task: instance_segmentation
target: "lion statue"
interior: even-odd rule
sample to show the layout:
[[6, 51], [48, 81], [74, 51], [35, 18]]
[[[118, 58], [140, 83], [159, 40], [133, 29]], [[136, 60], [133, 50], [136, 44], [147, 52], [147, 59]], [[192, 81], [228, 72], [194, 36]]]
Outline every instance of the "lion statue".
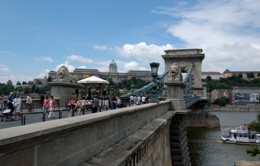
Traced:
[[168, 81], [181, 81], [183, 80], [182, 75], [181, 69], [177, 63], [173, 63], [170, 67], [168, 75]]
[[76, 79], [72, 76], [71, 76], [67, 67], [63, 66], [62, 66], [58, 69], [57, 74], [57, 80], [55, 81], [59, 82], [74, 83], [76, 82]]

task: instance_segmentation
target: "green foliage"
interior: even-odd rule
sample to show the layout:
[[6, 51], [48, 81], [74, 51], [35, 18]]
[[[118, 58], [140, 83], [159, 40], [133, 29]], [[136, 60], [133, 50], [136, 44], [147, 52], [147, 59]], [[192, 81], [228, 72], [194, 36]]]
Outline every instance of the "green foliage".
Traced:
[[260, 150], [258, 146], [255, 146], [249, 149], [248, 148], [246, 152], [248, 153], [246, 154], [250, 154], [252, 156], [258, 156], [256, 155], [260, 154]]
[[[254, 131], [258, 133], [260, 133], [260, 114], [257, 115], [257, 120], [253, 121], [254, 122], [249, 123], [248, 128], [250, 131]], [[259, 154], [260, 154], [260, 150], [258, 146], [255, 146], [249, 149], [247, 149], [247, 154], [250, 154], [251, 156], [255, 156]]]
[[0, 92], [1, 92], [5, 95], [7, 95], [14, 90], [14, 88], [9, 86], [5, 84], [0, 83]]
[[247, 78], [254, 78], [254, 73], [247, 73]]
[[[211, 91], [215, 89], [232, 89], [234, 87], [260, 87], [260, 79], [254, 79], [250, 81], [243, 79], [241, 73], [240, 75], [234, 76], [227, 78], [221, 78], [218, 80], [214, 80], [206, 79], [204, 80], [207, 84], [209, 91]], [[249, 76], [251, 77], [250, 73]]]
[[52, 77], [48, 77], [47, 80], [47, 82], [52, 82]]
[[258, 132], [259, 134], [260, 132], [260, 121], [256, 120], [258, 121], [254, 121], [250, 123], [248, 127], [249, 129], [249, 130]]
[[206, 79], [207, 82], [212, 81], [212, 80], [211, 76], [207, 76]]
[[23, 94], [32, 93], [45, 93], [46, 91], [50, 91], [51, 87], [48, 85], [42, 85], [26, 84], [20, 85], [15, 88], [12, 86], [5, 84], [1, 84], [0, 82], [0, 93], [1, 91], [4, 95], [8, 95], [11, 92], [18, 92]]
[[126, 88], [128, 90], [134, 89], [138, 89], [142, 87], [147, 84], [149, 83], [143, 80], [139, 79], [138, 79], [134, 77], [133, 77], [129, 80], [123, 80], [116, 85], [114, 86], [117, 88], [121, 89]]
[[112, 79], [107, 80], [110, 82], [110, 95], [113, 94], [113, 93], [118, 95], [120, 93], [119, 90], [122, 89], [126, 88], [126, 89], [130, 91], [131, 90], [138, 89], [148, 84], [149, 82], [139, 79], [135, 78], [137, 77], [133, 77], [129, 80], [125, 80], [127, 79], [121, 81], [121, 82], [117, 83], [113, 83]]
[[8, 80], [6, 84], [6, 85], [10, 87], [14, 87], [12, 81], [10, 80]]
[[229, 98], [225, 96], [224, 96], [220, 97], [220, 98], [215, 100], [214, 103], [214, 104], [218, 104], [220, 106], [226, 106], [229, 102]]

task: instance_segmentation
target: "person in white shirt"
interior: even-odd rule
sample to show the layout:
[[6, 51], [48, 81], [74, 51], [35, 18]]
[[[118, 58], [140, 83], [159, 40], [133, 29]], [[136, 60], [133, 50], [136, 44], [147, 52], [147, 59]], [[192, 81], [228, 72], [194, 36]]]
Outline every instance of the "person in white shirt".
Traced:
[[31, 93], [29, 93], [26, 99], [26, 103], [28, 107], [28, 112], [32, 112], [32, 102]]
[[51, 117], [55, 118], [55, 113], [53, 111], [55, 107], [56, 109], [56, 104], [55, 100], [53, 96], [51, 96], [49, 100], [49, 112], [50, 110], [48, 117], [49, 118], [53, 118]]
[[142, 104], [145, 104], [146, 102], [146, 97], [143, 95], [141, 99], [142, 100]]
[[20, 111], [21, 105], [21, 101], [20, 94], [18, 93], [16, 93], [16, 96], [13, 101], [14, 111], [15, 116], [21, 117], [21, 109]]

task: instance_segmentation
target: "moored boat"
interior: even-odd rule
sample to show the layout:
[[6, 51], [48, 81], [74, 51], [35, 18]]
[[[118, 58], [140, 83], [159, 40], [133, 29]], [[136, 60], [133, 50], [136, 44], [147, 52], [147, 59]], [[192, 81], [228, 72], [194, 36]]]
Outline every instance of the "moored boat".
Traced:
[[231, 128], [224, 129], [221, 136], [221, 140], [226, 143], [243, 144], [249, 144], [260, 145], [260, 134], [253, 131], [249, 131], [248, 128], [247, 124], [243, 124], [235, 129], [229, 129]]

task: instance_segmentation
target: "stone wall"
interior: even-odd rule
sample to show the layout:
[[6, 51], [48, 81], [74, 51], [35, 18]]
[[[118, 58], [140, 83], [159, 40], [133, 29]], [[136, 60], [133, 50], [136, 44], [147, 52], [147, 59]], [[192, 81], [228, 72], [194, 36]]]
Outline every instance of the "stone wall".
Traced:
[[[170, 101], [165, 101], [158, 104], [154, 103], [131, 107], [124, 108], [111, 111], [104, 112], [69, 118], [51, 121], [6, 129], [2, 129], [0, 135], [0, 163], [5, 163], [6, 166], [19, 165], [23, 165], [27, 166], [34, 165], [40, 166], [53, 165], [72, 166], [82, 164], [101, 152], [116, 144], [118, 142], [150, 123], [155, 119], [165, 114], [170, 108]], [[156, 142], [155, 148], [164, 148]], [[165, 140], [167, 136], [161, 135]], [[161, 153], [156, 156], [162, 155]], [[156, 155], [150, 157], [155, 157]]]
[[196, 128], [212, 128], [219, 127], [220, 125], [219, 119], [216, 115], [204, 114], [206, 115], [191, 112], [188, 114], [187, 121], [187, 127]]
[[81, 166], [90, 166], [94, 165], [105, 166], [114, 166], [118, 165], [123, 166], [127, 165], [136, 166], [158, 166], [156, 165], [170, 166], [172, 165], [170, 147], [170, 133], [169, 135], [171, 121], [174, 115], [175, 117], [175, 112], [169, 110], [167, 113], [154, 120], [150, 123], [144, 126], [144, 127], [133, 133], [119, 142], [91, 158], [88, 162], [85, 163]]
[[172, 162], [174, 166], [191, 166], [189, 155], [188, 147], [187, 143], [186, 128], [186, 119], [185, 121], [186, 114], [176, 114], [173, 119], [172, 122], [170, 129], [170, 135], [171, 141], [170, 139], [171, 145], [171, 150]]
[[215, 106], [208, 107], [206, 111], [235, 111], [233, 112], [240, 111], [258, 111], [260, 110], [260, 106], [259, 104], [256, 104], [252, 105], [229, 105], [221, 107], [217, 106], [219, 107], [213, 107]]

